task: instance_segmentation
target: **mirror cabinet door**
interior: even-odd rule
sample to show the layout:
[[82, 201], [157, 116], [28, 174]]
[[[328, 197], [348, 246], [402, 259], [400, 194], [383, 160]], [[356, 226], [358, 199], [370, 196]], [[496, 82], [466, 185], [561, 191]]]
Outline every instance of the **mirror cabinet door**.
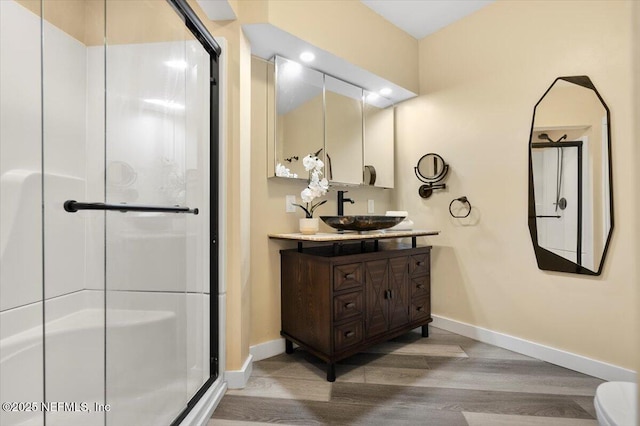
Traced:
[[324, 75], [317, 71], [304, 67], [297, 63], [277, 56], [275, 62], [276, 101], [275, 134], [275, 175], [280, 177], [307, 178], [308, 174], [304, 169], [302, 161], [306, 155], [318, 152], [324, 148], [324, 126], [323, 113], [324, 109], [323, 98]]
[[324, 176], [334, 185], [369, 185], [385, 188], [394, 188], [394, 106], [392, 101], [374, 93], [366, 92], [361, 88], [276, 55], [266, 66], [266, 72], [259, 70], [263, 75], [260, 80], [266, 79], [268, 137], [267, 135], [268, 176], [307, 179], [309, 174], [303, 168], [302, 159], [309, 154], [315, 154], [325, 162]]
[[[373, 185], [377, 187], [394, 188], [394, 107], [392, 101], [372, 92], [364, 91], [364, 165], [369, 174], [365, 173], [364, 185]], [[375, 179], [366, 179], [371, 173], [375, 173]], [[368, 168], [373, 166], [373, 170]]]
[[363, 180], [363, 89], [325, 74], [325, 129], [326, 145], [325, 160], [326, 170], [325, 174], [329, 181], [344, 184], [360, 185]]
[[539, 269], [595, 275], [600, 275], [613, 227], [613, 206], [611, 186], [610, 121], [608, 108], [587, 76], [557, 78], [535, 107], [530, 140], [529, 215], [529, 225]]

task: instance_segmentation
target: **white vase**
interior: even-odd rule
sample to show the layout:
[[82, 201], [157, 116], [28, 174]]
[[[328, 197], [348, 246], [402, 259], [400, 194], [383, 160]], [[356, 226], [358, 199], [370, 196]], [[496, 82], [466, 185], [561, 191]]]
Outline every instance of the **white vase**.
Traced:
[[319, 218], [300, 218], [299, 221], [299, 225], [300, 233], [307, 235], [312, 235], [317, 233], [319, 229]]

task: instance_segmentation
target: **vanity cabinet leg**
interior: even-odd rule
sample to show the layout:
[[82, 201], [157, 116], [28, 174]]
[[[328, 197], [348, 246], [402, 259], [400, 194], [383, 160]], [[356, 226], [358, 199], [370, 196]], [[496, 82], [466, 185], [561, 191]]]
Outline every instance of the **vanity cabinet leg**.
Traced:
[[428, 324], [421, 326], [422, 332], [422, 337], [429, 337]]
[[335, 382], [336, 377], [335, 374], [335, 363], [328, 363], [327, 372], [327, 381], [330, 382]]
[[293, 346], [293, 342], [287, 339], [285, 339], [285, 352], [288, 354], [292, 354], [294, 351]]

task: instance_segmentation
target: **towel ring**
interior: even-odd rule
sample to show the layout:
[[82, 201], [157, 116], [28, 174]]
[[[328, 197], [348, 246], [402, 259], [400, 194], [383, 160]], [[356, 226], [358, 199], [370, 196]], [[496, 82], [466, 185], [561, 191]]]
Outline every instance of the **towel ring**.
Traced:
[[[451, 201], [450, 205], [449, 206], [449, 212], [452, 217], [457, 218], [465, 218], [469, 216], [471, 212], [472, 208], [472, 207], [466, 196], [462, 196]], [[468, 207], [468, 212], [464, 215], [455, 215], [452, 211], [452, 207], [453, 205], [456, 201], [461, 203], [464, 205], [465, 203]]]

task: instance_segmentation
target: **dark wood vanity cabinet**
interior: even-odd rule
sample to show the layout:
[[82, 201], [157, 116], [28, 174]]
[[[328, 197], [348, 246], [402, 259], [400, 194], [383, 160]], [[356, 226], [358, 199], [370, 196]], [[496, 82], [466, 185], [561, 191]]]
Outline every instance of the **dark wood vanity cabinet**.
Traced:
[[282, 325], [281, 334], [286, 340], [287, 354], [292, 352], [294, 342], [328, 363], [327, 381], [335, 381], [335, 362], [361, 351], [372, 345], [393, 338], [422, 325], [423, 337], [428, 337], [427, 324], [432, 321], [430, 310], [430, 247], [400, 248], [370, 247], [362, 244], [340, 246], [340, 250], [330, 246], [297, 250], [281, 250], [281, 304]]

